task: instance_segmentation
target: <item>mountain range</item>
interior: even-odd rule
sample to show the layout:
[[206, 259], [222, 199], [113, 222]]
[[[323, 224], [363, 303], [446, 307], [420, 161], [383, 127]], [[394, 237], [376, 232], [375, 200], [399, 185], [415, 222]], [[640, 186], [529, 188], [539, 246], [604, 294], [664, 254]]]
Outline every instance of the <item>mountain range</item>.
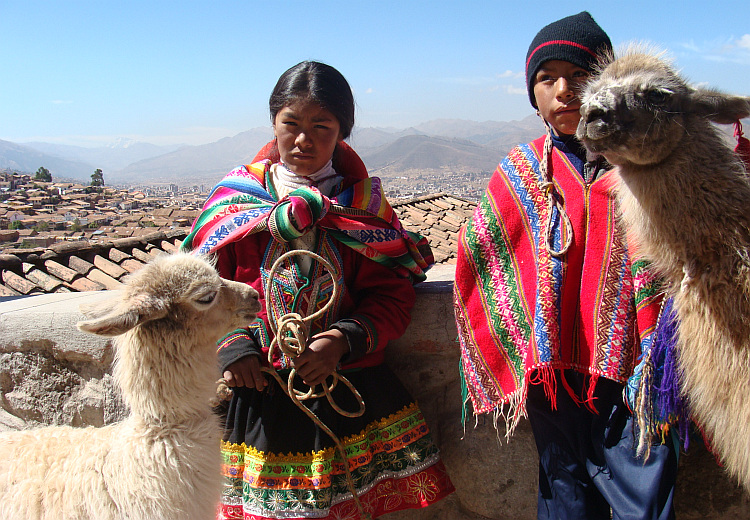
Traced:
[[[258, 150], [273, 137], [270, 126], [256, 128], [204, 145], [167, 147], [126, 140], [104, 147], [88, 148], [37, 142], [19, 144], [0, 140], [0, 168], [32, 173], [42, 166], [48, 169], [55, 179], [88, 182], [95, 169], [102, 168], [106, 184], [149, 184], [172, 183], [180, 185], [204, 184], [212, 185], [236, 165], [250, 163]], [[518, 143], [530, 141], [544, 132], [541, 121], [533, 115], [519, 121], [499, 122], [494, 121], [478, 122], [462, 120], [435, 120], [405, 129], [383, 128], [355, 128], [349, 142], [362, 158], [371, 173], [386, 177], [417, 171], [424, 173], [459, 172], [491, 172], [506, 153]]]

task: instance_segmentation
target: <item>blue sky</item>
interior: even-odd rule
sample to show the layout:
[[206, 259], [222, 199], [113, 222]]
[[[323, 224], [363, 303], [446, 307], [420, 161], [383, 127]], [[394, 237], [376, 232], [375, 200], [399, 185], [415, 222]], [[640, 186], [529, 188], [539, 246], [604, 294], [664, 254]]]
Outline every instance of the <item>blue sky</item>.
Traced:
[[404, 128], [434, 119], [451, 118], [479, 121], [519, 119], [533, 113], [525, 93], [523, 66], [529, 42], [543, 25], [586, 8], [608, 33], [615, 45], [642, 39], [666, 49], [690, 81], [750, 96], [750, 0], [706, 1], [545, 2], [530, 0], [381, 1], [273, 0], [214, 1], [72, 1], [0, 0], [0, 139], [20, 143], [36, 140], [88, 146], [107, 144], [120, 136], [160, 144], [202, 144], [268, 124], [267, 98], [281, 72], [304, 59], [322, 60], [338, 68], [350, 81], [357, 103], [357, 126]]

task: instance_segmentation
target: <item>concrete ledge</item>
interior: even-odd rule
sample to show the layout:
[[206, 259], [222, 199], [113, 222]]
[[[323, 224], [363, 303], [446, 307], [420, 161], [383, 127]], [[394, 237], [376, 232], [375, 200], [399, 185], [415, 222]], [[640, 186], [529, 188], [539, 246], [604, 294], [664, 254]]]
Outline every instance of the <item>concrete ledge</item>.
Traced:
[[[461, 423], [461, 395], [458, 371], [459, 351], [452, 307], [453, 266], [438, 266], [428, 272], [428, 280], [416, 286], [417, 300], [411, 325], [403, 337], [389, 345], [386, 355], [388, 363], [420, 403], [457, 490], [455, 494], [428, 509], [395, 513], [386, 517], [392, 520], [429, 520], [536, 519], [537, 456], [528, 421], [522, 421], [510, 443], [504, 443], [504, 425], [500, 424], [498, 433], [489, 417], [470, 418], [466, 425]], [[111, 341], [78, 331], [74, 325], [82, 318], [78, 305], [95, 303], [113, 296], [112, 291], [0, 298], [0, 430], [52, 423], [72, 424], [77, 426], [106, 424], [122, 417], [124, 409], [110, 375], [112, 355]], [[676, 499], [677, 515], [681, 520], [750, 518], [750, 501], [745, 493], [727, 478], [696, 437], [687, 455], [682, 456]]]
[[75, 324], [84, 317], [78, 310], [81, 304], [93, 304], [113, 297], [116, 291], [101, 291], [24, 296], [0, 298], [0, 352], [32, 350], [43, 344], [61, 360], [90, 362], [102, 367], [111, 363], [111, 340], [79, 331]]

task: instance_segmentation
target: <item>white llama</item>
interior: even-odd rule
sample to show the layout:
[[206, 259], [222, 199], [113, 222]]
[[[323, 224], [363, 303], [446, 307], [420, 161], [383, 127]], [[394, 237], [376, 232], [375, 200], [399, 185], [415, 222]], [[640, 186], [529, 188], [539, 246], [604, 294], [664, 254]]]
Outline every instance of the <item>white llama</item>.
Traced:
[[677, 350], [682, 386], [694, 419], [706, 434], [729, 473], [750, 491], [750, 182], [740, 160], [712, 122], [727, 124], [750, 115], [750, 97], [728, 95], [712, 90], [692, 87], [659, 55], [642, 48], [630, 48], [620, 58], [608, 60], [582, 93], [581, 119], [577, 135], [591, 152], [601, 154], [615, 167], [619, 180], [617, 188], [622, 216], [635, 245], [665, 280], [667, 294], [672, 296], [679, 321]]
[[117, 297], [82, 312], [91, 319], [78, 323], [80, 330], [104, 336], [115, 336], [116, 360], [113, 372], [131, 412], [123, 422], [100, 428], [51, 427], [0, 434], [0, 518], [4, 520], [30, 519], [109, 520], [121, 519], [136, 520], [208, 520], [215, 516], [220, 493], [220, 429], [208, 402], [214, 395], [218, 370], [215, 357], [216, 341], [231, 330], [249, 323], [260, 309], [257, 291], [244, 284], [223, 280], [206, 260], [183, 253], [159, 257], [132, 275]]

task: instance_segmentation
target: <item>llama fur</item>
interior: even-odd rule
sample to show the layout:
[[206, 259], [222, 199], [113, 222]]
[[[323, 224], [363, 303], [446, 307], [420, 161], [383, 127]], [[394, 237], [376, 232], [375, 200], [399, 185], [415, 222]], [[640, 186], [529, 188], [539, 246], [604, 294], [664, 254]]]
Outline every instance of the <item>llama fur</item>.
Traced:
[[582, 106], [577, 135], [590, 152], [603, 155], [615, 168], [621, 216], [638, 254], [650, 261], [655, 273], [664, 278], [666, 295], [673, 297], [678, 321], [677, 351], [682, 389], [694, 419], [704, 433], [728, 472], [750, 491], [750, 181], [740, 160], [714, 123], [729, 124], [750, 115], [750, 97], [735, 96], [689, 85], [662, 54], [641, 45], [628, 47], [620, 57], [608, 56], [581, 94]]
[[207, 520], [215, 517], [220, 495], [220, 428], [210, 406], [217, 377], [216, 342], [227, 333], [252, 321], [260, 309], [257, 292], [246, 284], [221, 279], [208, 260], [184, 253], [160, 256], [132, 275], [115, 298], [82, 310], [87, 320], [77, 323], [80, 330], [104, 336], [114, 336], [115, 358], [114, 374], [131, 414], [122, 422], [100, 428], [57, 426], [0, 434], [0, 520], [28, 519], [50, 519]]

